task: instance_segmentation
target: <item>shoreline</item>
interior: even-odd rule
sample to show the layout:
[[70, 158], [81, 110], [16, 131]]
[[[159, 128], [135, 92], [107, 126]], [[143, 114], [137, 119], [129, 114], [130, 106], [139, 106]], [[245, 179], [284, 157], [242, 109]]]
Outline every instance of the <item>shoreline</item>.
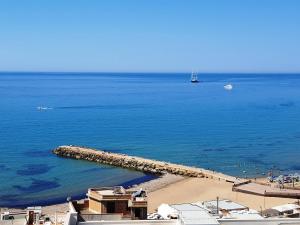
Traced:
[[[127, 182], [117, 185], [115, 186], [123, 186], [127, 189], [137, 189], [142, 188], [148, 192], [149, 193], [156, 191], [162, 188], [167, 187], [173, 184], [183, 180], [188, 179], [188, 178], [182, 176], [169, 174], [165, 174], [160, 176], [156, 176], [147, 174], [145, 174], [145, 176], [140, 178], [131, 180]], [[67, 212], [68, 210], [68, 204], [66, 201], [64, 202], [61, 201], [56, 203], [51, 203], [52, 200], [48, 200], [49, 204], [45, 203], [46, 204], [35, 204], [35, 206], [42, 206], [43, 213], [46, 214], [53, 214], [56, 212]], [[7, 211], [18, 211], [26, 209], [27, 206], [17, 206], [15, 207], [0, 207], [0, 212]], [[86, 189], [86, 192], [80, 195], [77, 195], [77, 198], [75, 197], [71, 199], [75, 200], [81, 200], [86, 199], [82, 196], [85, 196], [87, 191]], [[141, 181], [143, 182], [138, 182], [132, 183], [135, 181]]]
[[[40, 206], [45, 207], [53, 205], [57, 205], [62, 204], [66, 202], [66, 200], [69, 196], [64, 196], [62, 197], [54, 198], [50, 199], [35, 201], [35, 203], [29, 204], [20, 204], [16, 205], [0, 206], [0, 209], [26, 209], [27, 207], [36, 206]], [[114, 185], [115, 186], [122, 186], [127, 189], [132, 187], [138, 185], [154, 180], [159, 179], [161, 176], [150, 174], [144, 173], [144, 176], [136, 178]], [[87, 189], [83, 192], [75, 195], [70, 196], [73, 200], [80, 200], [85, 198]]]
[[[278, 203], [290, 203], [294, 199], [284, 199], [276, 197], [270, 197], [256, 196], [252, 194], [239, 193], [233, 191], [233, 184], [239, 184], [248, 180], [232, 176], [215, 171], [209, 170], [177, 164], [138, 157], [75, 146], [61, 146], [54, 150], [54, 153], [61, 157], [70, 158], [76, 160], [87, 160], [92, 162], [108, 164], [112, 166], [122, 167], [128, 169], [134, 169], [138, 171], [145, 171], [143, 176], [114, 186], [122, 186], [128, 189], [143, 188], [148, 194], [149, 212], [154, 212], [157, 207], [163, 203], [174, 203], [195, 202], [215, 199], [219, 197], [222, 199], [228, 199], [250, 207], [257, 210], [262, 208], [267, 209], [265, 199], [271, 198], [269, 206], [274, 206]], [[56, 199], [51, 199], [35, 203], [30, 205], [39, 205], [43, 207], [43, 213], [48, 214], [58, 212], [66, 212], [68, 209], [67, 197]], [[80, 200], [85, 199], [87, 190], [84, 193], [72, 196], [72, 200]], [[24, 209], [27, 205], [13, 207], [0, 207], [0, 209], [5, 210]], [[267, 178], [258, 177], [253, 179], [263, 180]], [[248, 199], [256, 199], [254, 204]], [[241, 196], [240, 200], [237, 196]]]
[[[150, 213], [154, 212], [160, 204], [165, 203], [169, 204], [190, 203], [202, 201], [213, 200], [217, 197], [221, 199], [228, 199], [251, 208], [260, 211], [272, 207], [283, 204], [296, 202], [296, 199], [270, 197], [266, 197], [242, 193], [234, 192], [232, 190], [232, 184], [228, 182], [221, 180], [209, 178], [193, 178], [170, 174], [166, 174], [159, 177], [136, 185], [132, 185], [129, 189], [137, 189], [142, 188], [147, 191], [148, 197], [148, 212]], [[43, 214], [49, 215], [53, 215], [56, 213], [64, 213], [68, 211], [68, 202], [57, 204], [53, 204], [42, 206]], [[6, 208], [2, 207], [1, 210], [5, 211], [12, 210], [10, 211], [21, 210], [14, 208]]]

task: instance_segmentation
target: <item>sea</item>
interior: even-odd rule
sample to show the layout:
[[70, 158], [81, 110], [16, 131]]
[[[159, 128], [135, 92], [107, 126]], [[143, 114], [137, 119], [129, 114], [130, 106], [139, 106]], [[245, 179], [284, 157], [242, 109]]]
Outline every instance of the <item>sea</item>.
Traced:
[[[0, 206], [8, 207], [51, 204], [65, 202], [68, 196], [74, 199], [83, 197], [89, 187], [120, 185], [129, 186], [155, 177], [148, 174], [90, 162], [56, 157], [51, 151], [59, 145], [73, 145], [86, 146], [99, 149], [209, 169], [240, 177], [255, 177], [266, 176], [270, 172], [284, 174], [300, 172], [300, 74], [210, 74], [202, 73], [198, 75], [200, 83], [191, 83], [189, 73], [37, 73], [11, 73], [1, 72], [0, 78]], [[233, 84], [233, 90], [224, 90], [225, 84]]]

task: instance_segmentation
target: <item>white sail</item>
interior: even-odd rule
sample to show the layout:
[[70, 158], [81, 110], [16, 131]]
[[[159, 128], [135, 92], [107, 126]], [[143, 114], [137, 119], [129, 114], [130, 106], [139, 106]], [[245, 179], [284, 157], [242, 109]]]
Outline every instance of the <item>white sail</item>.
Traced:
[[196, 83], [199, 82], [198, 79], [197, 74], [193, 72], [192, 71], [191, 77], [191, 81], [192, 83]]

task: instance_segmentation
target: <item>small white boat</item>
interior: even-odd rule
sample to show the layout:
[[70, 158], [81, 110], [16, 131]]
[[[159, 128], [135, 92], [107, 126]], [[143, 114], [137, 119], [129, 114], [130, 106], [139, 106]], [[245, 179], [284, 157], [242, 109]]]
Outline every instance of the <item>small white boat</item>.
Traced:
[[198, 83], [199, 81], [196, 73], [192, 72], [191, 77], [191, 82], [194, 83]]
[[234, 87], [230, 84], [226, 84], [225, 86], [224, 84], [224, 89], [227, 90], [232, 90], [233, 88]]
[[53, 109], [50, 107], [39, 106], [38, 105], [37, 110], [40, 110], [38, 111]]

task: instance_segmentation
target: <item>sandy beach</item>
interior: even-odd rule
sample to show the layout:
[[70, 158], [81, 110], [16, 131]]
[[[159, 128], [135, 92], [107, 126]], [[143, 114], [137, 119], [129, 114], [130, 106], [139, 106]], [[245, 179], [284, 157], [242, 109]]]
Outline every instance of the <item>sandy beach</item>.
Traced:
[[287, 203], [291, 203], [297, 201], [294, 199], [281, 198], [269, 197], [265, 197], [253, 195], [246, 194], [232, 191], [232, 184], [224, 181], [215, 180], [206, 178], [186, 178], [179, 181], [152, 192], [148, 193], [149, 198], [149, 211], [152, 212], [162, 203], [185, 203], [210, 200], [215, 199], [218, 197], [221, 199], [228, 199], [249, 207], [253, 209], [259, 210], [269, 208], [278, 205]]

